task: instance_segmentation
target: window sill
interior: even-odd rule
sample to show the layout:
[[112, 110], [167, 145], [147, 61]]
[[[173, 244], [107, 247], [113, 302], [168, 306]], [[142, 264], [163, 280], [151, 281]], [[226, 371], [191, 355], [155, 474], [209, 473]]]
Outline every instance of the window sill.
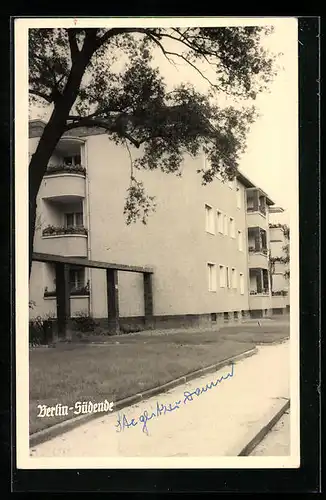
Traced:
[[215, 232], [213, 232], [206, 230], [206, 233], [211, 235], [215, 236]]

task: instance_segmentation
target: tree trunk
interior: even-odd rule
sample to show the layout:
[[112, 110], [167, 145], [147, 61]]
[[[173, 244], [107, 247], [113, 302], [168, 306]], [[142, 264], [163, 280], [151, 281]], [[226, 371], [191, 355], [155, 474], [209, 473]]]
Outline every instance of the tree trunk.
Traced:
[[96, 48], [90, 44], [85, 42], [84, 49], [79, 53], [77, 58], [72, 66], [66, 86], [62, 94], [57, 101], [49, 121], [45, 127], [37, 147], [36, 151], [32, 156], [29, 166], [29, 277], [31, 272], [33, 247], [37, 205], [37, 195], [49, 161], [56, 146], [64, 132], [68, 117], [72, 107], [77, 97], [82, 78], [86, 68]]

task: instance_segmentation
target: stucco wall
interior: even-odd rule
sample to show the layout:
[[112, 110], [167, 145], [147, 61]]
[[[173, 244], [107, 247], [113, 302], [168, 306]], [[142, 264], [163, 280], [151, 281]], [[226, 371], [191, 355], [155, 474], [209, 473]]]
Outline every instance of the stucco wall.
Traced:
[[[88, 137], [86, 148], [88, 173], [91, 250], [90, 259], [154, 267], [154, 311], [155, 315], [172, 314], [197, 314], [230, 310], [248, 309], [247, 280], [246, 230], [244, 209], [236, 209], [236, 191], [218, 182], [202, 188], [196, 169], [202, 167], [203, 158], [195, 160], [188, 158], [184, 161], [182, 178], [160, 172], [136, 172], [137, 180], [143, 180], [149, 194], [157, 197], [157, 211], [149, 217], [146, 227], [140, 221], [127, 227], [123, 213], [126, 191], [129, 185], [130, 164], [128, 152], [109, 141], [105, 135]], [[233, 267], [245, 275], [245, 295], [217, 287], [217, 292], [209, 292], [207, 280], [207, 262]], [[243, 253], [237, 249], [237, 239], [219, 234], [212, 235], [205, 232], [205, 202], [235, 219], [236, 230], [241, 229], [244, 235]], [[120, 279], [119, 292], [121, 299], [121, 315], [138, 315], [142, 307], [142, 280], [135, 275], [128, 278], [128, 283]], [[103, 293], [106, 275], [92, 272], [92, 288], [95, 295], [92, 302], [94, 316], [105, 316], [106, 306], [106, 297]]]

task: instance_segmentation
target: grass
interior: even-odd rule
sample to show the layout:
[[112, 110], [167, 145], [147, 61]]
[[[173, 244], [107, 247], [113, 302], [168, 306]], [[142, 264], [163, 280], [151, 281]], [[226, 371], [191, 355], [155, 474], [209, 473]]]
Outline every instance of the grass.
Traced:
[[243, 326], [221, 328], [220, 331], [166, 332], [154, 335], [146, 332], [107, 338], [107, 343], [101, 345], [83, 344], [61, 344], [54, 348], [30, 350], [30, 430], [31, 434], [66, 419], [74, 417], [73, 412], [65, 417], [37, 417], [39, 404], [53, 406], [58, 403], [72, 407], [77, 401], [91, 401], [95, 403], [105, 400], [116, 401], [162, 384], [196, 370], [213, 364], [251, 349], [264, 338], [269, 342], [284, 338], [288, 333], [283, 331], [265, 332], [250, 325], [250, 329], [246, 324], [247, 335]]

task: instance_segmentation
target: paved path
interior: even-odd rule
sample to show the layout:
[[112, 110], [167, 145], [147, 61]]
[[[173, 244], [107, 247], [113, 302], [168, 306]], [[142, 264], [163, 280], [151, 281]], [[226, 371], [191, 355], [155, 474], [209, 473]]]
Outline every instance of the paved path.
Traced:
[[[116, 427], [118, 414], [114, 412], [83, 425], [61, 436], [35, 447], [31, 451], [31, 457], [152, 457], [221, 456], [230, 455], [230, 451], [270, 410], [273, 406], [279, 404], [281, 398], [289, 398], [289, 341], [282, 344], [270, 346], [260, 346], [257, 354], [234, 365], [232, 378], [231, 367], [226, 367], [218, 372], [206, 375], [161, 395], [149, 399], [120, 411], [121, 423], [124, 413], [129, 424], [133, 421], [136, 425], [117, 432], [121, 427]], [[185, 402], [185, 391], [191, 392], [223, 377], [227, 377], [215, 386]], [[157, 403], [161, 411], [161, 415], [145, 422], [149, 434], [144, 433], [144, 410], [150, 415], [157, 410]], [[163, 408], [160, 404], [165, 406], [174, 410], [163, 414]], [[175, 403], [180, 401], [178, 409]]]
[[249, 456], [290, 456], [290, 413], [286, 412], [283, 416], [275, 425], [256, 448], [252, 452]]

